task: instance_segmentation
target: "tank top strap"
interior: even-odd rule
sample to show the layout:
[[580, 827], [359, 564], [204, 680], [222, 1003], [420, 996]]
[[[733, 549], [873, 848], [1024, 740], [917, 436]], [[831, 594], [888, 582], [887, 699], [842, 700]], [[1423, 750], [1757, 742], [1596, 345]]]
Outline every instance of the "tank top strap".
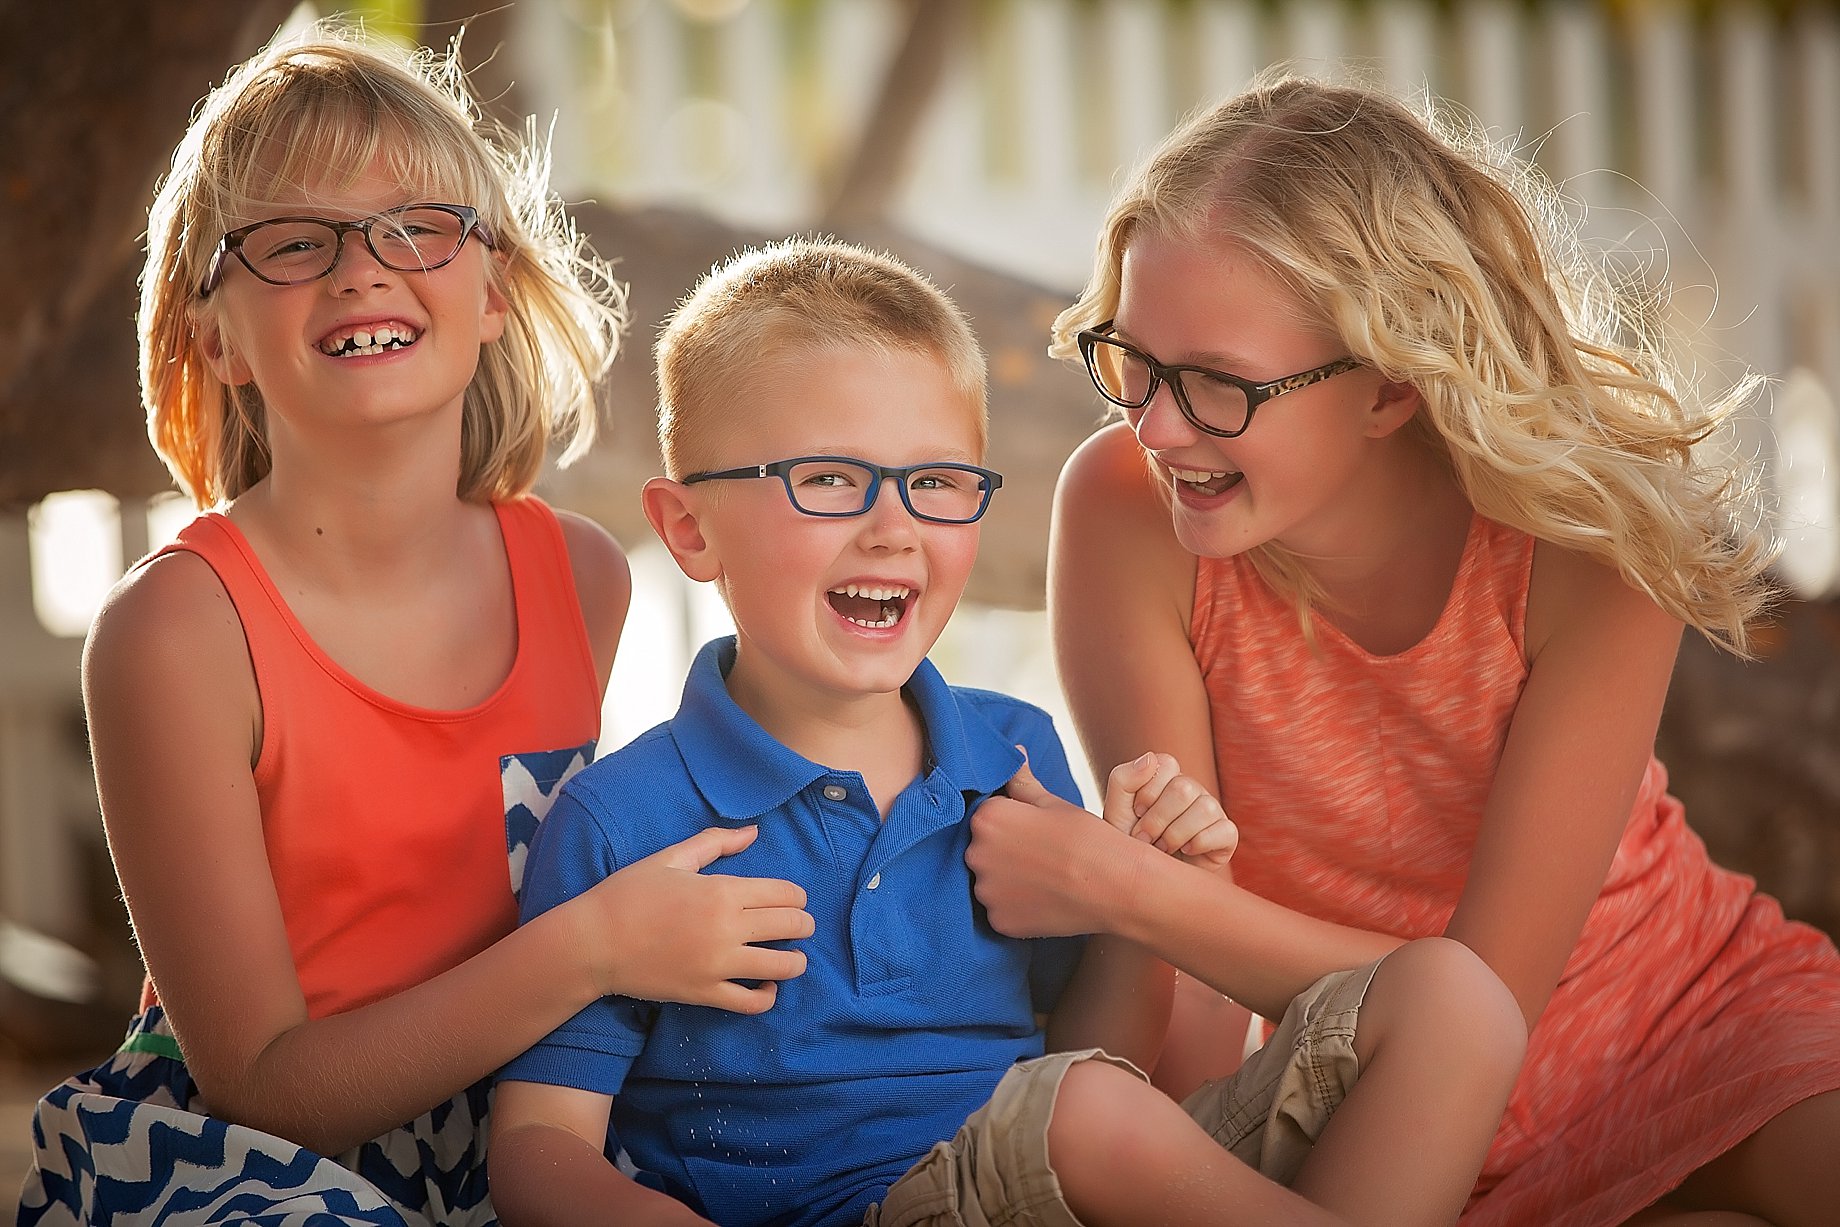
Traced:
[[555, 511], [539, 497], [526, 496], [495, 504], [512, 576], [520, 634], [552, 636], [552, 647], [567, 643], [571, 663], [585, 667], [585, 677], [595, 677], [593, 651], [583, 619], [566, 540]]
[[136, 564], [138, 569], [168, 554], [186, 552], [198, 556], [211, 568], [227, 593], [241, 623], [259, 689], [264, 679], [274, 677], [277, 647], [303, 635], [291, 612], [244, 536], [224, 514], [215, 511], [202, 513], [182, 528], [173, 541], [156, 550]]

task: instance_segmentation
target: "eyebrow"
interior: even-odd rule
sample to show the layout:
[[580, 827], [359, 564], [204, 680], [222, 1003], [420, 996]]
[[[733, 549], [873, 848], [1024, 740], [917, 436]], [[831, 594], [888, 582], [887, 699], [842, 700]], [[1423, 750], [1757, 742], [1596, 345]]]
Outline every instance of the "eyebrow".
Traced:
[[1256, 364], [1245, 356], [1221, 351], [1209, 351], [1173, 359], [1166, 355], [1154, 352], [1140, 340], [1114, 324], [1112, 335], [1148, 353], [1164, 365], [1185, 366], [1201, 366], [1232, 373]]
[[[962, 450], [949, 448], [907, 465], [883, 465], [891, 468], [921, 466], [928, 464], [945, 462], [980, 465], [984, 462], [979, 456]], [[881, 464], [878, 460], [843, 447], [820, 445], [802, 455], [824, 455], [861, 460]]]

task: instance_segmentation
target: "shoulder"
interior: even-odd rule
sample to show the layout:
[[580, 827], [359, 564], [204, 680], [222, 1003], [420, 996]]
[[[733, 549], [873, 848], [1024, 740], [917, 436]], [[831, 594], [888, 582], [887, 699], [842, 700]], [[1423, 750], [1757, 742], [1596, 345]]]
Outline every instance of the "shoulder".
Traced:
[[84, 657], [85, 679], [127, 670], [192, 672], [213, 670], [228, 663], [246, 662], [247, 649], [243, 627], [233, 601], [213, 567], [202, 557], [189, 551], [178, 550], [162, 555], [128, 572], [106, 597], [87, 638]]
[[1017, 697], [985, 689], [953, 685], [949, 688], [961, 711], [977, 716], [999, 733], [1038, 731], [1054, 735], [1054, 719], [1045, 709]]
[[1161, 529], [1160, 535], [1175, 544], [1168, 508], [1159, 495], [1147, 467], [1142, 449], [1126, 423], [1116, 422], [1101, 428], [1076, 448], [1064, 464], [1056, 488], [1056, 513], [1117, 525], [1134, 534], [1149, 528]]
[[1535, 541], [1527, 604], [1526, 623], [1527, 654], [1531, 663], [1550, 647], [1583, 640], [1662, 639], [1675, 643], [1681, 625], [1658, 606], [1648, 594], [1633, 586], [1617, 569], [1587, 555], [1543, 540]]
[[[110, 730], [144, 742], [151, 734], [145, 723], [149, 710], [164, 713], [159, 732], [182, 736], [195, 748], [213, 739], [238, 757], [252, 757], [260, 737], [260, 701], [244, 627], [231, 597], [208, 562], [190, 551], [173, 551], [132, 570], [111, 591], [92, 626], [83, 654], [82, 686], [93, 737]], [[117, 735], [110, 744], [124, 744]]]
[[672, 734], [670, 722], [662, 723], [580, 770], [562, 790], [621, 847], [649, 844], [655, 831], [661, 847], [681, 837], [671, 833], [680, 827], [688, 834], [706, 825], [702, 806], [686, 764]]
[[1197, 560], [1176, 537], [1170, 508], [1156, 484], [1133, 434], [1124, 423], [1113, 423], [1091, 436], [1068, 459], [1057, 482], [1050, 542], [1050, 608], [1058, 595], [1064, 605], [1115, 604], [1123, 598], [1173, 602], [1184, 619], [1193, 591]]
[[966, 722], [968, 735], [976, 736], [980, 725], [984, 736], [997, 740], [1005, 747], [1021, 747], [1038, 779], [1058, 795], [1078, 803], [1081, 797], [1077, 783], [1073, 780], [1065, 746], [1051, 714], [1033, 703], [994, 691], [965, 687], [953, 687], [952, 691]]
[[622, 611], [630, 598], [631, 584], [630, 566], [622, 548], [615, 538], [597, 522], [579, 513], [552, 507], [561, 531], [579, 594], [585, 611], [591, 602], [605, 609], [615, 602]]

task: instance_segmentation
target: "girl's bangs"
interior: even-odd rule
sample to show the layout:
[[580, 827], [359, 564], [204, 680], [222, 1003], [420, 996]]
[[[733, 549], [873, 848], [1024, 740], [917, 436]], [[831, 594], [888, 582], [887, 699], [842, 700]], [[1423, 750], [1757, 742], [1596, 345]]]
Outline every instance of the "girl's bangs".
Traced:
[[470, 203], [487, 211], [491, 202], [479, 199], [486, 176], [469, 166], [461, 133], [441, 139], [459, 120], [452, 115], [406, 115], [381, 105], [381, 100], [328, 92], [308, 99], [288, 113], [259, 117], [267, 120], [242, 129], [224, 163], [241, 171], [225, 177], [222, 204], [227, 229], [279, 207], [313, 209], [319, 201], [345, 191], [373, 169], [391, 182], [403, 185], [403, 202]]

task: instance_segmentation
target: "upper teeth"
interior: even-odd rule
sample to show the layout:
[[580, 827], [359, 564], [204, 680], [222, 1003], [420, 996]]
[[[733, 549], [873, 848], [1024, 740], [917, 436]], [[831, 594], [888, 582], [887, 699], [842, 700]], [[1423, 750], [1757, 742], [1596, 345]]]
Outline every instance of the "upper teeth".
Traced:
[[907, 598], [911, 593], [911, 589], [904, 586], [884, 586], [860, 585], [851, 583], [832, 591], [851, 597], [861, 597], [873, 600], [882, 601]]
[[343, 330], [331, 334], [321, 342], [320, 349], [329, 354], [348, 352], [378, 352], [391, 343], [406, 345], [416, 340], [419, 333], [407, 326], [399, 324], [382, 324]]
[[1231, 471], [1209, 471], [1185, 469], [1169, 466], [1169, 472], [1177, 479], [1185, 482], [1196, 483], [1202, 483], [1228, 476]]

